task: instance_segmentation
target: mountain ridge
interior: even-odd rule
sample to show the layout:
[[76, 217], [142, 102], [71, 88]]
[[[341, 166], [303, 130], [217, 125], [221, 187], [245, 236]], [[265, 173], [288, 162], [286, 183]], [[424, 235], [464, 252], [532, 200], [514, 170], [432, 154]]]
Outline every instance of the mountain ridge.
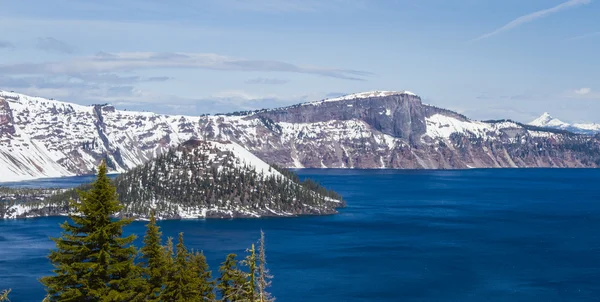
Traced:
[[599, 138], [589, 135], [579, 135], [507, 121], [491, 123], [471, 120], [456, 112], [422, 103], [421, 98], [411, 92], [365, 92], [341, 97], [277, 108], [221, 115], [187, 116], [125, 111], [106, 104], [86, 106], [0, 91], [0, 177], [0, 181], [89, 174], [101, 160], [106, 160], [111, 172], [123, 172], [143, 163], [194, 137], [209, 140], [234, 142], [266, 162], [289, 168], [357, 168], [430, 169], [462, 169], [479, 167], [596, 167], [600, 165]]
[[564, 122], [558, 119], [551, 116], [548, 112], [544, 112], [542, 115], [529, 123], [527, 124], [536, 126], [564, 130], [581, 134], [593, 134], [600, 133], [600, 124], [592, 123], [574, 123], [572, 124]]

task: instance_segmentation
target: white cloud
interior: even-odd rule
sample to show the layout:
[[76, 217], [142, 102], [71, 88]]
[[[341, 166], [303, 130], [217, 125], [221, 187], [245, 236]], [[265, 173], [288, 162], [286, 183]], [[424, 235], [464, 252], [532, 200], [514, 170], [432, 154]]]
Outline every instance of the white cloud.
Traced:
[[113, 54], [103, 53], [94, 56], [78, 57], [66, 61], [45, 63], [32, 63], [0, 65], [0, 73], [7, 74], [42, 74], [46, 75], [104, 73], [156, 68], [191, 68], [215, 70], [284, 72], [310, 74], [348, 80], [365, 80], [365, 77], [372, 74], [368, 72], [356, 70], [324, 67], [302, 66], [280, 61], [243, 59], [208, 53], [167, 53], [145, 52], [122, 52]]
[[590, 4], [593, 0], [570, 0], [565, 2], [554, 7], [542, 10], [526, 15], [520, 17], [493, 31], [485, 34], [476, 38], [471, 41], [476, 41], [480, 40], [485, 39], [498, 34], [515, 28], [523, 24], [528, 23], [555, 13], [557, 13], [566, 9], [579, 6]]
[[592, 37], [599, 36], [600, 36], [600, 31], [596, 32], [593, 32], [585, 34], [578, 36], [576, 36], [568, 40], [579, 40]]
[[581, 88], [574, 91], [574, 93], [578, 95], [587, 95], [591, 93], [592, 92], [591, 88]]
[[600, 92], [595, 91], [591, 88], [581, 88], [568, 91], [563, 94], [563, 96], [569, 99], [586, 100], [600, 100]]
[[289, 81], [284, 79], [270, 78], [266, 78], [258, 77], [256, 78], [252, 78], [245, 81], [246, 84], [253, 84], [272, 85], [282, 85], [288, 83]]

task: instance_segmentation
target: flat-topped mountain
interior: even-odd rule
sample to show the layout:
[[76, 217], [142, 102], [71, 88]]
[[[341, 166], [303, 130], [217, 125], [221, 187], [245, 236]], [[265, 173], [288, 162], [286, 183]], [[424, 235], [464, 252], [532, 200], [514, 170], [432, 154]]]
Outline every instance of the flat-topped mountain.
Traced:
[[[323, 215], [337, 213], [336, 209], [346, 205], [337, 193], [327, 190], [311, 180], [300, 181], [292, 172], [269, 165], [235, 143], [190, 140], [137, 167], [116, 177], [114, 181], [119, 199], [124, 206], [121, 215], [147, 219], [154, 210], [159, 219], [251, 217], [311, 215]], [[3, 189], [0, 193], [0, 200], [4, 191], [4, 202], [0, 202], [0, 218], [15, 218], [54, 215], [66, 215], [69, 211], [68, 199], [78, 199], [77, 190], [43, 190]]]
[[420, 97], [408, 91], [374, 91], [280, 108], [211, 116], [164, 115], [147, 112], [134, 112], [118, 110], [109, 105], [84, 106], [14, 93], [0, 92], [0, 178], [4, 181], [91, 173], [100, 161], [105, 159], [111, 171], [123, 172], [145, 162], [194, 137], [210, 140], [235, 142], [266, 162], [284, 167], [347, 168], [449, 169], [497, 167], [600, 167], [600, 137], [590, 135], [577, 135], [567, 131], [528, 125], [505, 120], [483, 122], [471, 120], [457, 113], [421, 103]]

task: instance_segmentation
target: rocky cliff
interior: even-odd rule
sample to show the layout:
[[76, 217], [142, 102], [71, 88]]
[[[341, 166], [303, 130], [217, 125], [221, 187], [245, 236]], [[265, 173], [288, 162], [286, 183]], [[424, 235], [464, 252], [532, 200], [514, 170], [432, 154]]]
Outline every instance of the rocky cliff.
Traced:
[[474, 121], [454, 112], [424, 104], [418, 96], [407, 91], [391, 92], [376, 91], [357, 94], [282, 108], [213, 116], [179, 116], [117, 110], [111, 105], [85, 106], [0, 91], [0, 181], [92, 173], [100, 160], [106, 159], [112, 171], [124, 172], [157, 156], [193, 137], [211, 140], [227, 140], [237, 143], [267, 162], [286, 167], [347, 168], [383, 168], [446, 169], [484, 167], [600, 167], [600, 137], [574, 134], [570, 132], [527, 125], [505, 120], [484, 122]]

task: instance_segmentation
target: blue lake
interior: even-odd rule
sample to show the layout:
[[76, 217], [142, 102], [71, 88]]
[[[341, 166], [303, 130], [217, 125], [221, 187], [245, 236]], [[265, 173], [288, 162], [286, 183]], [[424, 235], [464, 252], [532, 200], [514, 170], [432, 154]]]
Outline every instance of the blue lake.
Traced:
[[[214, 274], [227, 253], [241, 253], [258, 238], [260, 229], [266, 233], [269, 264], [274, 276], [272, 291], [279, 301], [560, 301], [600, 301], [600, 170], [554, 169], [458, 170], [456, 171], [325, 170], [299, 170], [301, 176], [316, 179], [326, 186], [340, 192], [348, 202], [348, 207], [338, 215], [318, 217], [224, 220], [166, 221], [159, 222], [165, 236], [175, 236], [179, 232], [184, 232], [187, 246], [205, 251]], [[45, 293], [37, 278], [49, 273], [51, 266], [45, 257], [53, 246], [48, 236], [60, 236], [58, 224], [66, 218], [55, 217], [24, 220], [0, 221], [0, 288], [12, 288], [12, 302], [40, 301]], [[24, 186], [70, 186], [91, 179], [78, 177], [12, 184]], [[126, 228], [127, 232], [143, 235], [145, 223], [137, 222]]]

